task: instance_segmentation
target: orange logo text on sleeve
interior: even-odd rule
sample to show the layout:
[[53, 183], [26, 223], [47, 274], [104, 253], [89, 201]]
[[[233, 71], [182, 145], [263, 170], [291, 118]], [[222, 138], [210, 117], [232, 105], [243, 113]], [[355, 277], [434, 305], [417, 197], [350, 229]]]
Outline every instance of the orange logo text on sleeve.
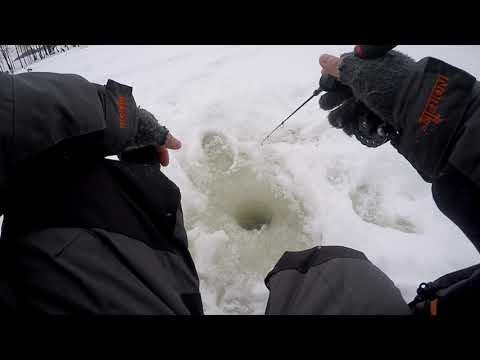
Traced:
[[438, 125], [442, 120], [438, 111], [438, 107], [441, 100], [447, 88], [449, 79], [446, 76], [439, 74], [435, 82], [432, 92], [429, 97], [424, 109], [419, 119], [420, 126], [425, 131], [430, 124]]
[[123, 129], [127, 127], [126, 120], [126, 100], [124, 96], [119, 96], [118, 101], [119, 121], [119, 125], [121, 129]]

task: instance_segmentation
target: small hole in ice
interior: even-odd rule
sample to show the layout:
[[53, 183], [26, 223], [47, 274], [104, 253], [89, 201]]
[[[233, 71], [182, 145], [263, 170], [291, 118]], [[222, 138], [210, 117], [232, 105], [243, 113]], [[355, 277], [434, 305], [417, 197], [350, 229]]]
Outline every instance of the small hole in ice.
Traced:
[[260, 230], [263, 226], [267, 226], [271, 224], [273, 217], [273, 213], [269, 207], [265, 203], [254, 201], [250, 201], [242, 204], [238, 207], [235, 213], [235, 219], [239, 226], [246, 230]]

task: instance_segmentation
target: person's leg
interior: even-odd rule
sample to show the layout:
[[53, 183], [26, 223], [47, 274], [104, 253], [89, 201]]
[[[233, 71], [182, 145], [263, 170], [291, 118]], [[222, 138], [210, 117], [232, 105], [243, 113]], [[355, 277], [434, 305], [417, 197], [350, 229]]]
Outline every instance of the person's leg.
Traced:
[[288, 314], [305, 315], [309, 314], [316, 315], [405, 315], [411, 313], [399, 290], [387, 276], [367, 259], [363, 253], [349, 248], [338, 246], [322, 246], [303, 251], [285, 253], [265, 279], [265, 283], [270, 290], [270, 294], [266, 310], [266, 315], [283, 315]]

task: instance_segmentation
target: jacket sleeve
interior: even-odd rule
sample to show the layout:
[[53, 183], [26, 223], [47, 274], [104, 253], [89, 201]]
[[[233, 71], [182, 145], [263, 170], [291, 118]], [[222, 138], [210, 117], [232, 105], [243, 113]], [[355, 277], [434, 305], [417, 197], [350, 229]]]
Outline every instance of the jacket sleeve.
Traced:
[[[477, 96], [474, 90], [476, 81], [473, 76], [440, 60], [432, 58], [424, 58], [416, 64], [416, 68], [404, 82], [397, 93], [393, 111], [393, 118], [399, 129], [399, 135], [392, 139], [391, 143], [415, 168], [426, 181], [430, 182], [442, 175], [447, 163], [453, 161], [454, 165], [459, 165], [455, 158], [459, 156], [451, 157], [456, 153], [464, 151], [463, 147], [458, 141], [468, 117], [468, 109]], [[470, 172], [467, 176], [474, 175]]]
[[480, 206], [480, 85], [472, 75], [439, 60], [431, 58], [426, 58], [417, 63], [417, 69], [404, 84], [398, 95], [394, 112], [394, 118], [400, 126], [401, 132], [391, 143], [416, 169], [425, 180], [432, 183], [433, 197], [439, 209], [462, 230], [480, 252], [480, 222], [478, 222], [478, 213]]
[[0, 194], [8, 184], [9, 177], [21, 161], [30, 159], [42, 152], [59, 144], [71, 141], [78, 147], [93, 148], [101, 157], [120, 153], [126, 141], [135, 135], [137, 127], [136, 106], [132, 93], [132, 88], [110, 80], [103, 86], [92, 83], [78, 75], [49, 73], [26, 73], [16, 75], [0, 74]]

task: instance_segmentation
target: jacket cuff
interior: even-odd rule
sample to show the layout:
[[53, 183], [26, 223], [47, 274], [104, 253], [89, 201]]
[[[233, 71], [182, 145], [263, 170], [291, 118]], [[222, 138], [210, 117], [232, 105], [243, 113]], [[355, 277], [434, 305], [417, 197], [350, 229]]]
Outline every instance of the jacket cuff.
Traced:
[[138, 120], [136, 115], [137, 107], [132, 94], [132, 88], [128, 86], [118, 83], [112, 80], [108, 80], [105, 89], [104, 105], [106, 126], [105, 133], [105, 144], [108, 155], [115, 155], [120, 153], [125, 147], [128, 141], [134, 137], [137, 131], [138, 125]]
[[443, 169], [454, 144], [453, 143], [459, 128], [464, 121], [464, 115], [476, 80], [473, 76], [440, 60], [428, 57], [417, 62], [417, 68], [404, 83], [398, 94], [395, 102], [394, 115], [395, 123], [399, 124], [400, 132], [390, 143], [410, 162], [424, 179], [429, 182], [441, 175]]

